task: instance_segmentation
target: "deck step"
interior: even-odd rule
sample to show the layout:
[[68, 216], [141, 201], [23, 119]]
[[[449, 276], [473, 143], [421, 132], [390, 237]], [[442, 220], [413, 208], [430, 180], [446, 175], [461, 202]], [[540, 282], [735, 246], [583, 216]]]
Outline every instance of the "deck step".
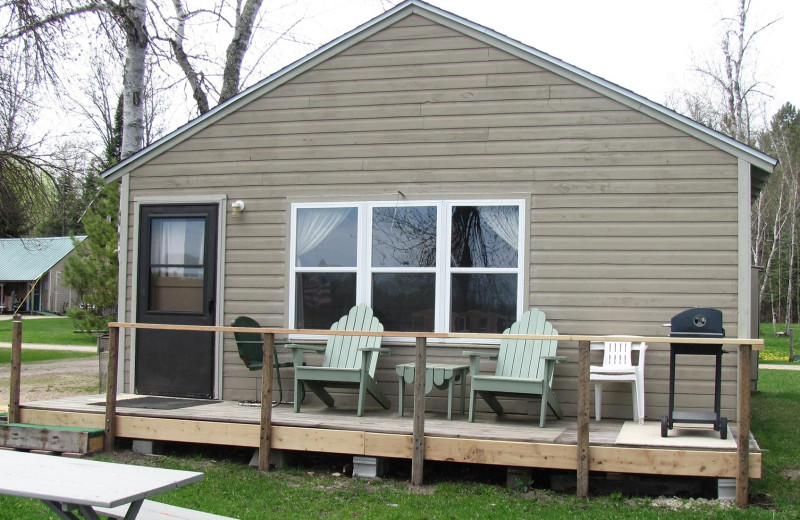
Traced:
[[[136, 520], [238, 520], [234, 518], [222, 516], [148, 500], [144, 500]], [[128, 510], [128, 505], [112, 508], [94, 507], [95, 511], [111, 518], [123, 518]]]
[[104, 429], [61, 426], [53, 426], [17, 423], [0, 424], [0, 447], [63, 453], [86, 454], [101, 451], [103, 447]]

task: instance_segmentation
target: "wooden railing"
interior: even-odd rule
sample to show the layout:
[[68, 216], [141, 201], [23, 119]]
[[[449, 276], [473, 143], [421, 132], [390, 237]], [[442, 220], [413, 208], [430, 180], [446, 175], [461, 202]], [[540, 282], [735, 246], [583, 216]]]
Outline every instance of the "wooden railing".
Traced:
[[[396, 338], [415, 338], [415, 366], [412, 444], [412, 485], [422, 485], [425, 441], [425, 371], [427, 339], [434, 338], [464, 339], [473, 342], [488, 339], [554, 339], [548, 335], [396, 332], [389, 331], [373, 332], [214, 326], [195, 326], [131, 323], [109, 323], [109, 353], [105, 421], [105, 450], [113, 450], [116, 436], [116, 403], [120, 329], [149, 329], [182, 331], [262, 333], [264, 337], [261, 403], [268, 403], [272, 400], [273, 378], [273, 347], [276, 335], [313, 335], [376, 336]], [[590, 451], [589, 425], [590, 413], [590, 343], [594, 341], [625, 341], [655, 343], [718, 345], [739, 348], [738, 375], [736, 504], [740, 507], [746, 507], [749, 485], [750, 386], [751, 352], [764, 349], [763, 339], [735, 338], [685, 338], [629, 336], [557, 335], [558, 341], [578, 343], [577, 477], [577, 495], [584, 497], [588, 495]], [[267, 472], [270, 447], [271, 406], [261, 406], [259, 452], [259, 471]], [[21, 343], [21, 322], [15, 322], [12, 349], [12, 371], [19, 371], [19, 363], [14, 364], [14, 359], [18, 360]], [[17, 374], [16, 391], [12, 372], [9, 418], [19, 417], [19, 374]]]

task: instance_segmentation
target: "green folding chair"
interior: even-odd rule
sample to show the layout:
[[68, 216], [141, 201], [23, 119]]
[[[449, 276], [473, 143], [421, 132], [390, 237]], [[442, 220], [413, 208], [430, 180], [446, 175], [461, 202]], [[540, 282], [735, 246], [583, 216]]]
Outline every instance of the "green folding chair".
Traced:
[[[237, 345], [239, 356], [250, 371], [255, 371], [262, 370], [263, 364], [263, 334], [256, 332], [233, 332]], [[293, 361], [282, 362], [278, 362], [277, 350], [273, 344], [273, 365], [276, 371], [276, 375], [279, 397], [278, 401], [272, 401], [273, 406], [283, 403], [282, 383], [280, 375], [280, 368], [293, 367], [294, 365]], [[246, 327], [259, 328], [260, 324], [248, 316], [240, 316], [233, 320], [232, 327]], [[301, 401], [304, 396], [304, 388], [301, 387], [299, 397]]]

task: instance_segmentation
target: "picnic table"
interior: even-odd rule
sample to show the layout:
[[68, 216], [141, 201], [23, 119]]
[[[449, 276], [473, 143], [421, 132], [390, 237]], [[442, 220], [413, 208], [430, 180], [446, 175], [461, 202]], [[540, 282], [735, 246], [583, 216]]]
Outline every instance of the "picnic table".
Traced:
[[0, 450], [0, 494], [38, 499], [42, 501], [60, 518], [66, 520], [80, 520], [79, 513], [85, 520], [99, 520], [97, 508], [114, 508], [128, 505], [124, 518], [130, 520], [136, 519], [145, 499], [185, 485], [203, 480], [205, 475], [200, 472], [185, 471], [130, 465], [23, 452]]

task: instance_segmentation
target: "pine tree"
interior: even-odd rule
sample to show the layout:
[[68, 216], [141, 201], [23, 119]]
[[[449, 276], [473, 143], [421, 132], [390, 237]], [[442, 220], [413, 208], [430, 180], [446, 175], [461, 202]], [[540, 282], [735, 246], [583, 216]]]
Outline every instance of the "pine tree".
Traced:
[[103, 187], [84, 216], [83, 223], [89, 238], [82, 242], [75, 241], [75, 254], [68, 257], [64, 272], [66, 284], [78, 292], [81, 306], [68, 309], [68, 316], [73, 319], [80, 330], [105, 330], [108, 322], [116, 320], [118, 272], [118, 232], [119, 186], [117, 182]]

